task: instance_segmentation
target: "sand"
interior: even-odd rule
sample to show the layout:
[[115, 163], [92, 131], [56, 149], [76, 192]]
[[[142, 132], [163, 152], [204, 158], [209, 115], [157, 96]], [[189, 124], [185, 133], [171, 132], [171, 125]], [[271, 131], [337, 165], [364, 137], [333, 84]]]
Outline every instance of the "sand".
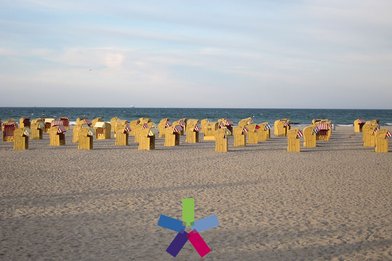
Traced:
[[[354, 134], [351, 127], [338, 127], [329, 143], [320, 142], [318, 147], [298, 154], [286, 153], [286, 138], [274, 138], [269, 141], [244, 148], [233, 149], [227, 154], [214, 153], [214, 143], [184, 144], [174, 148], [164, 148], [162, 139], [157, 139], [157, 151], [139, 152], [134, 142], [128, 147], [114, 147], [114, 140], [94, 141], [94, 151], [78, 151], [71, 141], [71, 132], [67, 133], [67, 145], [63, 147], [49, 147], [48, 137], [40, 141], [31, 141], [30, 150], [22, 152], [12, 152], [12, 144], [0, 142], [0, 260], [172, 260], [171, 256], [164, 251], [176, 234], [156, 225], [160, 213], [181, 219], [181, 198], [194, 197], [196, 205], [196, 219], [213, 214], [217, 214], [220, 224], [219, 228], [200, 233], [213, 250], [205, 260], [392, 260], [392, 153], [378, 154], [361, 146], [361, 136]], [[179, 255], [177, 260], [200, 260], [199, 256], [188, 242]]]

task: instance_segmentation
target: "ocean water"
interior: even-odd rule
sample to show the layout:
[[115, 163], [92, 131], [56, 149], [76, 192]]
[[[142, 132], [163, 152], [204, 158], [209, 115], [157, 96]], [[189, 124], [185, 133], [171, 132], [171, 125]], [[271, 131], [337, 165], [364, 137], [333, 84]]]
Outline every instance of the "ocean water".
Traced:
[[256, 123], [267, 121], [272, 123], [277, 119], [284, 118], [288, 118], [293, 122], [297, 124], [309, 124], [313, 118], [326, 118], [331, 120], [338, 125], [351, 125], [355, 119], [360, 118], [366, 120], [375, 119], [379, 119], [382, 125], [392, 125], [392, 110], [359, 110], [337, 109], [240, 109], [198, 108], [73, 108], [59, 107], [55, 108], [43, 107], [0, 107], [0, 119], [4, 120], [8, 118], [12, 118], [17, 119], [21, 117], [37, 118], [38, 117], [52, 117], [54, 118], [64, 116], [69, 117], [71, 121], [75, 121], [77, 117], [86, 117], [90, 119], [97, 117], [102, 117], [105, 121], [109, 121], [113, 117], [118, 117], [122, 119], [132, 120], [142, 117], [146, 117], [150, 118], [157, 123], [162, 118], [167, 118], [174, 120], [181, 118], [189, 118], [202, 119], [206, 118], [212, 121], [222, 118], [227, 118], [236, 123], [242, 118], [252, 117]]

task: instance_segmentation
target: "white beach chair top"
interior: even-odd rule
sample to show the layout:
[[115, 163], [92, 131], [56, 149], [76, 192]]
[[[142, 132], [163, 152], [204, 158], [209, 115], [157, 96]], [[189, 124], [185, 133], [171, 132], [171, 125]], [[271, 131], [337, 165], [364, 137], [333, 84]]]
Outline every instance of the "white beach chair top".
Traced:
[[104, 122], [96, 122], [94, 126], [94, 128], [105, 128], [106, 123]]

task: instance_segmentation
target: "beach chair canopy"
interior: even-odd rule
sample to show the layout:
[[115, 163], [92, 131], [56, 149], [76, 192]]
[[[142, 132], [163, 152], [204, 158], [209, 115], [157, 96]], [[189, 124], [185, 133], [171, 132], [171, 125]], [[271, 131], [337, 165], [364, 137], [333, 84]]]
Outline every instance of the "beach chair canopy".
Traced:
[[167, 128], [167, 129], [174, 134], [176, 133], [180, 133], [182, 131], [182, 127], [179, 125], [173, 125]]
[[233, 123], [231, 120], [223, 118], [219, 119], [218, 118], [219, 128], [230, 127], [234, 124]]
[[55, 120], [51, 122], [51, 127], [56, 126], [64, 126], [62, 121], [56, 120]]
[[104, 122], [96, 122], [94, 126], [94, 128], [105, 128], [106, 127], [106, 123]]
[[54, 118], [45, 118], [44, 122], [45, 120], [45, 123], [53, 123], [51, 122], [56, 120]]
[[68, 127], [69, 125], [69, 118], [67, 117], [61, 117], [57, 120], [60, 121], [62, 121], [63, 125], [64, 126]]
[[19, 126], [17, 126], [16, 122], [5, 122], [7, 123], [3, 123], [3, 131], [5, 136], [13, 136], [15, 129]]
[[243, 119], [239, 121], [238, 126], [245, 126], [253, 123], [253, 119], [250, 117]]

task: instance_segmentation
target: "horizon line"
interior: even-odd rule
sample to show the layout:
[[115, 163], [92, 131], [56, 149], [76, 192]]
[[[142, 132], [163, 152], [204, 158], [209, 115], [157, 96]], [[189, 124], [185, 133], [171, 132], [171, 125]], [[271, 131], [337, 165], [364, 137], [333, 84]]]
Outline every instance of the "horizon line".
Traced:
[[251, 107], [166, 107], [168, 106], [161, 107], [157, 107], [131, 106], [127, 107], [119, 106], [66, 106], [0, 106], [1, 109], [8, 108], [65, 108], [69, 108], [82, 109], [86, 108], [91, 109], [102, 109], [106, 108], [111, 109], [164, 109], [227, 109], [231, 110], [246, 109], [265, 109], [288, 110], [392, 110], [392, 108], [387, 109], [385, 108], [328, 108], [304, 108], [282, 107], [278, 108], [278, 107], [263, 108]]

